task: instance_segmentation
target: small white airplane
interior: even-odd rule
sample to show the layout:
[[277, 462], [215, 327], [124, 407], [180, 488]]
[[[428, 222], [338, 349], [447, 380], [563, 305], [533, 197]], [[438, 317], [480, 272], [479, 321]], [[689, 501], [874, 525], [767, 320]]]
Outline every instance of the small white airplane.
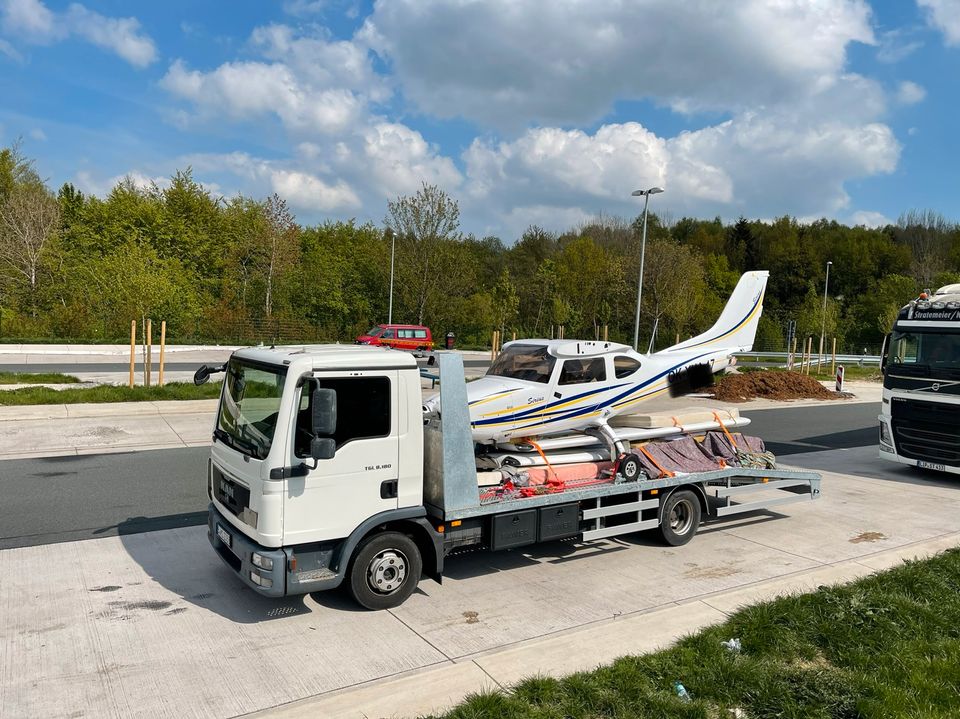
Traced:
[[[743, 274], [715, 325], [706, 332], [657, 353], [640, 354], [627, 345], [596, 341], [524, 339], [506, 343], [485, 376], [466, 385], [473, 441], [486, 445], [592, 428], [608, 431], [607, 421], [613, 416], [632, 413], [639, 403], [672, 390], [671, 386], [690, 379], [701, 369], [700, 375], [718, 372], [732, 364], [732, 354], [752, 349], [761, 312], [768, 271], [754, 271]], [[438, 397], [423, 406], [427, 414], [438, 411]]]

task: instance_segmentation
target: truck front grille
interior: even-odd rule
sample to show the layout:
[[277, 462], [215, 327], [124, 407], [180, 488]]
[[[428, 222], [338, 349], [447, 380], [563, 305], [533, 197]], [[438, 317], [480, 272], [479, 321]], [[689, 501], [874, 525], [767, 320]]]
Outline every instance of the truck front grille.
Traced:
[[214, 496], [227, 510], [237, 517], [241, 517], [249, 506], [250, 496], [250, 490], [225, 476], [215, 464], [212, 469], [212, 480]]
[[891, 401], [891, 417], [894, 440], [898, 453], [907, 458], [951, 465], [960, 465], [960, 404], [950, 404], [919, 401], [897, 397]]

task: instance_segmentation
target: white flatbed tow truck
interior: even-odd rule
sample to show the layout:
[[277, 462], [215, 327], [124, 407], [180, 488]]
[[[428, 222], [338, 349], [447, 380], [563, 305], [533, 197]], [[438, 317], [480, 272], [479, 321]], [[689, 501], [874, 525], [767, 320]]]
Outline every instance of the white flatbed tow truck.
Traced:
[[657, 529], [668, 544], [678, 546], [691, 540], [704, 516], [726, 516], [819, 497], [821, 477], [814, 472], [736, 467], [653, 478], [642, 473], [629, 480], [616, 469], [605, 481], [494, 496], [480, 488], [461, 357], [455, 353], [438, 353], [441, 393], [439, 417], [423, 419], [420, 372], [412, 355], [371, 347], [331, 345], [241, 349], [222, 367], [201, 367], [195, 381], [202, 382], [213, 371], [226, 371], [208, 467], [208, 534], [212, 547], [241, 580], [262, 595], [278, 597], [346, 587], [359, 604], [369, 609], [392, 608], [408, 598], [424, 575], [441, 582], [446, 557], [455, 550], [470, 547], [496, 551], [561, 539], [587, 541]]

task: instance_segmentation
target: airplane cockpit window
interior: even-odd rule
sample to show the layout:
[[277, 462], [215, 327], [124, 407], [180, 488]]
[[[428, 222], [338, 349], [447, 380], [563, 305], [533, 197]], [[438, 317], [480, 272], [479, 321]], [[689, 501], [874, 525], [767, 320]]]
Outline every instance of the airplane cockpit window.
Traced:
[[546, 346], [539, 345], [514, 345], [504, 349], [487, 371], [487, 376], [499, 376], [513, 379], [545, 383], [549, 381], [556, 359], [547, 352]]
[[618, 379], [628, 377], [641, 368], [641, 363], [634, 358], [623, 355], [614, 357], [614, 367], [615, 377]]
[[599, 357], [584, 359], [572, 359], [564, 361], [558, 384], [563, 385], [605, 381], [606, 377], [604, 358]]

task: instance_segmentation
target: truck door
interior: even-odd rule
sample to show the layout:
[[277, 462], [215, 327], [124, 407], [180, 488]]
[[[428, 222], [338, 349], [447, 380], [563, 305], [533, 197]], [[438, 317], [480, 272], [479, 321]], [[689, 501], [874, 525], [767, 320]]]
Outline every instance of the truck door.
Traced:
[[398, 508], [397, 489], [399, 454], [398, 419], [398, 372], [386, 370], [369, 370], [344, 373], [317, 373], [303, 384], [290, 450], [291, 466], [312, 465], [309, 446], [311, 437], [311, 393], [317, 387], [333, 389], [337, 395], [337, 422], [334, 437], [336, 448], [335, 457], [318, 461], [316, 469], [307, 469], [306, 476], [287, 478], [284, 507], [284, 544], [344, 538], [364, 520], [380, 512]]

